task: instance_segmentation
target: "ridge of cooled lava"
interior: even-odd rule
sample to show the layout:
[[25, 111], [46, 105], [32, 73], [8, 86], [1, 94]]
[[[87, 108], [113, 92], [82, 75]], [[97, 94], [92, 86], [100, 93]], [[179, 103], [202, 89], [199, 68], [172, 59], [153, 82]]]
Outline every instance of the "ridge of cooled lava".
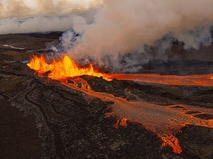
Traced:
[[[184, 45], [176, 43], [172, 44], [172, 48], [164, 53], [170, 57], [167, 61], [155, 56], [155, 52], [151, 53], [153, 58], [148, 63], [142, 64], [138, 74], [111, 74], [102, 72], [91, 64], [86, 67], [82, 67], [75, 62], [77, 69], [90, 69], [102, 76], [86, 75], [80, 74], [76, 77], [71, 77], [52, 79], [48, 77], [54, 69], [49, 55], [53, 55], [51, 49], [45, 49], [47, 43], [56, 45], [63, 32], [13, 34], [0, 36], [0, 86], [1, 130], [0, 158], [129, 158], [139, 158], [162, 159], [170, 158], [183, 159], [199, 158], [213, 159], [213, 129], [211, 125], [213, 118], [212, 112], [213, 106], [213, 97], [212, 76], [213, 70], [212, 53], [213, 45], [207, 46], [202, 46], [197, 50], [185, 50]], [[39, 61], [39, 66], [47, 66], [47, 70], [39, 73], [38, 70], [31, 69], [25, 64], [34, 56], [40, 58], [41, 54], [48, 59], [46, 64]], [[62, 63], [57, 56], [54, 63]], [[59, 69], [60, 73], [66, 70]]]
[[212, 87], [213, 83], [212, 78], [213, 74], [201, 75], [178, 76], [172, 75], [141, 74], [109, 74], [98, 72], [98, 69], [93, 67], [92, 62], [88, 67], [82, 68], [66, 55], [62, 59], [58, 60], [54, 58], [52, 63], [47, 63], [43, 55], [39, 56], [41, 57], [33, 56], [30, 63], [27, 64], [30, 68], [35, 70], [39, 76], [46, 76], [51, 79], [60, 81], [64, 85], [74, 90], [82, 92], [86, 94], [85, 99], [86, 100], [93, 98], [98, 98], [105, 102], [114, 102], [109, 106], [112, 108], [112, 112], [106, 114], [107, 117], [116, 115], [120, 118], [114, 126], [115, 128], [119, 128], [119, 125], [123, 126], [127, 126], [127, 121], [140, 123], [148, 130], [158, 135], [161, 139], [163, 147], [168, 146], [172, 147], [174, 153], [180, 154], [182, 151], [178, 140], [175, 136], [175, 132], [180, 132], [181, 128], [190, 125], [204, 126], [206, 127], [213, 128], [213, 120], [211, 119], [207, 120], [193, 116], [189, 112], [193, 112], [197, 115], [202, 114], [213, 114], [213, 109], [211, 108], [194, 107], [189, 105], [177, 104], [172, 104], [169, 106], [163, 107], [158, 104], [146, 102], [136, 94], [132, 94], [131, 91], [124, 90], [124, 95], [131, 96], [136, 100], [132, 101], [128, 101], [123, 98], [114, 96], [108, 92], [106, 93], [94, 91], [85, 79], [79, 77], [79, 76], [86, 75], [100, 77], [108, 81], [112, 81], [113, 79], [122, 80], [139, 81], [149, 83], [154, 83], [166, 85], [186, 85]]

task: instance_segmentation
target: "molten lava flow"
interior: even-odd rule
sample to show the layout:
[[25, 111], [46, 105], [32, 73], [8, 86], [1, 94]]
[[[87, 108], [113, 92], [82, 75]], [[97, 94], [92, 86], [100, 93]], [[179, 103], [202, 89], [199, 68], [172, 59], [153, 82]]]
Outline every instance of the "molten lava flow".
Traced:
[[[103, 101], [113, 101], [114, 104], [111, 105], [113, 112], [105, 114], [105, 117], [113, 116], [117, 115], [120, 118], [113, 126], [118, 129], [121, 126], [127, 126], [127, 121], [131, 121], [140, 123], [147, 129], [157, 134], [162, 140], [162, 146], [168, 146], [172, 147], [174, 152], [180, 154], [182, 151], [178, 139], [174, 136], [175, 132], [180, 131], [181, 128], [189, 124], [193, 125], [204, 126], [208, 127], [213, 128], [213, 120], [208, 120], [196, 118], [189, 114], [186, 114], [186, 112], [191, 111], [198, 111], [206, 113], [213, 113], [213, 109], [208, 108], [196, 107], [185, 105], [172, 105], [166, 107], [142, 101], [142, 99], [138, 101], [133, 102], [129, 102], [125, 99], [118, 97], [116, 97], [110, 94], [92, 91], [90, 87], [86, 81], [80, 78], [72, 84], [68, 83], [67, 81], [63, 81], [62, 84], [72, 89], [78, 90], [86, 94], [91, 97], [91, 96], [99, 98]], [[85, 86], [79, 88], [77, 86], [79, 82]], [[186, 109], [178, 109], [177, 106], [183, 107]]]
[[78, 64], [77, 65], [73, 59], [72, 59], [67, 55], [64, 56], [63, 59], [59, 60], [56, 60], [54, 57], [52, 63], [47, 63], [45, 58], [42, 54], [40, 57], [34, 56], [31, 58], [31, 62], [27, 64], [30, 68], [36, 70], [40, 76], [44, 73], [48, 72], [49, 71], [48, 77], [55, 80], [62, 80], [66, 79], [70, 77], [73, 77], [85, 75], [100, 77], [103, 77], [103, 73], [98, 72], [93, 66], [91, 62], [89, 66], [90, 67], [81, 68]]
[[186, 85], [203, 86], [213, 86], [213, 74], [201, 75], [190, 75], [186, 76], [168, 75], [149, 74], [105, 74], [104, 77], [108, 79], [126, 80], [137, 81], [143, 82], [160, 84], [171, 85]]
[[83, 68], [76, 64], [74, 60], [72, 59], [67, 55], [64, 56], [62, 60], [57, 60], [54, 58], [52, 63], [47, 63], [45, 58], [41, 55], [40, 57], [34, 56], [31, 58], [31, 62], [27, 64], [30, 68], [35, 70], [41, 75], [44, 73], [49, 71], [48, 77], [55, 80], [63, 80], [72, 77], [86, 75], [99, 77], [103, 77], [106, 80], [110, 81], [114, 79], [123, 80], [127, 80], [144, 82], [151, 83], [170, 85], [184, 85], [205, 86], [213, 86], [213, 74], [201, 75], [175, 76], [177, 75], [168, 75], [146, 74], [111, 74], [101, 73], [95, 68], [94, 67], [92, 63], [90, 63], [89, 67], [85, 67]]
[[[116, 79], [121, 80], [129, 80], [153, 83], [165, 84], [170, 85], [186, 85], [209, 86], [213, 86], [213, 82], [212, 80], [213, 74], [205, 75], [196, 75], [182, 76], [166, 75], [144, 74], [106, 74], [98, 72], [91, 63], [89, 67], [83, 68], [76, 64], [74, 60], [65, 55], [63, 59], [59, 60], [53, 59], [52, 63], [47, 63], [44, 56], [36, 57], [38, 56], [33, 56], [30, 63], [27, 64], [30, 68], [35, 70], [41, 75], [46, 72], [49, 72], [48, 77], [55, 80], [60, 80], [62, 84], [68, 87], [85, 93], [88, 97], [92, 97], [99, 98], [103, 101], [113, 101], [114, 105], [113, 103], [111, 106], [114, 112], [105, 114], [107, 117], [116, 115], [120, 118], [114, 126], [114, 127], [119, 128], [119, 126], [127, 126], [127, 121], [131, 121], [141, 123], [144, 127], [153, 132], [157, 134], [162, 140], [162, 146], [168, 146], [172, 147], [175, 153], [181, 153], [182, 151], [178, 140], [173, 133], [180, 131], [181, 127], [185, 126], [189, 124], [208, 127], [213, 128], [213, 120], [207, 120], [196, 118], [186, 112], [194, 112], [209, 113], [213, 114], [213, 110], [212, 109], [193, 107], [194, 106], [180, 105], [185, 109], [175, 109], [179, 107], [173, 105], [165, 107], [159, 105], [146, 102], [142, 101], [138, 96], [138, 101], [133, 102], [129, 102], [125, 99], [108, 94], [99, 92], [94, 92], [90, 87], [87, 82], [83, 79], [78, 77], [73, 80], [73, 84], [67, 82], [67, 78], [76, 76], [87, 75], [101, 77], [108, 80]], [[79, 88], [79, 84], [81, 87]]]

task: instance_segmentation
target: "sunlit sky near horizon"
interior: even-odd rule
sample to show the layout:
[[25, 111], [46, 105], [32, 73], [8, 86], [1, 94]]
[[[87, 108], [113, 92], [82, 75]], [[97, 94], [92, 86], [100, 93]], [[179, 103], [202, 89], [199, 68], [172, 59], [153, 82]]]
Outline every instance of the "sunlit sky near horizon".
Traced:
[[[64, 0], [66, 1], [62, 1], [65, 2], [75, 5], [73, 6], [78, 5], [80, 7], [88, 7], [92, 1], [93, 2], [97, 0]], [[37, 9], [35, 8], [38, 7], [38, 5], [39, 1], [37, 0], [16, 0], [16, 2], [22, 1], [23, 2], [29, 7], [33, 9]], [[8, 6], [6, 5], [12, 1], [9, 0], [1, 0], [1, 4], [2, 2], [4, 6]], [[52, 0], [49, 2], [53, 2], [55, 5], [59, 5], [58, 3], [60, 3], [60, 1], [58, 2], [58, 0]]]
[[[36, 8], [37, 6], [37, 0], [26, 0], [22, 1], [29, 7], [32, 8]], [[5, 6], [3, 7], [7, 6], [7, 5], [9, 1], [10, 0], [1, 0], [1, 3]], [[17, 0], [17, 2], [19, 1], [21, 0]]]
[[103, 5], [103, 0], [0, 0], [0, 19], [5, 18], [10, 18], [14, 17], [23, 18], [37, 16], [58, 16], [71, 13], [74, 9], [81, 10], [86, 10], [89, 8], [95, 8], [100, 6]]

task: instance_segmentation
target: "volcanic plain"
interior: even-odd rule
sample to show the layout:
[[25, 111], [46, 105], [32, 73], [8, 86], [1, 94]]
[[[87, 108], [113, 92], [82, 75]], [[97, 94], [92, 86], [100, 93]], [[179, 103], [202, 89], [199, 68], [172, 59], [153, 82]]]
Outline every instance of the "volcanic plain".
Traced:
[[[0, 158], [8, 159], [13, 158], [111, 158], [140, 158], [155, 159], [159, 158], [168, 159], [172, 158], [181, 159], [195, 158], [209, 159], [213, 159], [213, 128], [203, 126], [191, 125], [186, 125], [182, 127], [180, 131], [174, 133], [182, 150], [180, 154], [174, 153], [172, 148], [168, 146], [162, 147], [162, 141], [157, 134], [149, 130], [139, 122], [131, 121], [127, 121], [127, 126], [115, 126], [120, 117], [116, 114], [108, 117], [105, 116], [113, 111], [112, 102], [108, 102], [104, 101], [99, 98], [85, 98], [86, 93], [67, 87], [59, 81], [52, 80], [45, 77], [39, 77], [37, 73], [25, 64], [30, 61], [31, 55], [47, 54], [52, 51], [45, 48], [51, 44], [56, 45], [62, 32], [51, 32], [49, 33], [18, 34], [6, 35], [0, 35], [0, 124]], [[156, 104], [160, 107], [169, 107], [180, 111], [192, 118], [208, 121], [213, 121], [213, 114], [202, 112], [202, 108], [212, 111], [213, 107], [213, 86], [171, 85], [155, 84], [151, 83], [120, 80], [107, 81], [102, 78], [86, 76], [82, 76], [77, 77], [86, 81], [94, 92], [100, 92], [110, 94], [116, 97], [120, 97], [130, 102], [134, 102], [139, 98], [148, 103], [152, 103]], [[209, 46], [203, 46], [198, 50], [184, 50], [182, 44], [174, 43], [170, 50], [166, 50], [165, 54], [167, 61], [162, 57], [156, 56], [154, 48], [152, 53], [153, 57], [148, 63], [143, 64], [140, 71], [136, 73], [152, 73], [166, 75], [178, 75], [209, 74], [213, 73], [213, 44]], [[67, 83], [73, 83], [74, 79], [70, 79]], [[76, 87], [81, 88], [80, 84]]]

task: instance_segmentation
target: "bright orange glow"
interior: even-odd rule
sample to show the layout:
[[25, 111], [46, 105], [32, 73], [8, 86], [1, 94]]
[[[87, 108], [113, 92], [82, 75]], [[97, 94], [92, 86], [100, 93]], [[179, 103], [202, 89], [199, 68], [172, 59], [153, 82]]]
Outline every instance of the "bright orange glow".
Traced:
[[120, 123], [121, 126], [127, 126], [127, 119], [125, 118], [123, 118]]
[[[196, 111], [213, 114], [213, 110], [209, 108], [196, 107], [188, 105], [171, 105], [166, 107], [142, 101], [129, 102], [125, 99], [118, 97], [116, 97], [110, 94], [99, 92], [95, 92], [91, 89], [86, 81], [81, 78], [77, 78], [72, 85], [66, 81], [62, 81], [62, 84], [72, 89], [78, 90], [85, 93], [90, 97], [91, 96], [101, 99], [103, 101], [113, 101], [114, 104], [110, 105], [113, 111], [109, 113], [105, 113], [105, 118], [110, 117], [110, 116], [119, 118], [116, 123], [112, 126], [117, 129], [121, 126], [127, 126], [126, 121], [141, 123], [146, 129], [157, 134], [161, 139], [163, 147], [168, 146], [172, 147], [174, 153], [180, 154], [182, 151], [178, 140], [173, 133], [179, 132], [182, 127], [189, 125], [195, 125], [208, 127], [213, 128], [213, 120], [208, 120], [196, 118], [189, 114], [185, 114], [185, 112], [190, 111]], [[80, 88], [76, 86], [80, 82], [84, 87]], [[175, 109], [178, 106], [184, 107], [186, 109]]]
[[57, 60], [54, 58], [52, 63], [47, 63], [45, 58], [42, 54], [40, 57], [36, 56], [31, 57], [31, 62], [27, 64], [30, 68], [35, 70], [41, 75], [44, 73], [49, 71], [48, 77], [55, 80], [64, 80], [70, 77], [74, 77], [79, 76], [86, 75], [98, 77], [102, 77], [106, 80], [110, 81], [114, 79], [121, 80], [127, 80], [144, 82], [151, 83], [161, 84], [172, 85], [184, 85], [205, 86], [213, 86], [213, 74], [201, 75], [175, 76], [177, 75], [168, 75], [146, 74], [111, 74], [101, 73], [95, 68], [94, 67], [92, 63], [90, 63], [89, 67], [85, 67], [83, 68], [76, 64], [74, 60], [69, 57], [68, 55], [64, 55], [63, 59], [59, 60]]
[[97, 69], [94, 68], [92, 63], [90, 63], [89, 67], [82, 68], [77, 64], [76, 64], [74, 60], [71, 59], [68, 55], [64, 55], [63, 59], [59, 60], [57, 60], [54, 58], [53, 57], [53, 62], [49, 64], [50, 63], [47, 63], [45, 58], [42, 54], [40, 57], [34, 56], [31, 58], [31, 62], [27, 64], [30, 68], [35, 70], [36, 71], [37, 71], [40, 76], [44, 73], [49, 71], [48, 77], [55, 80], [63, 80], [72, 77], [80, 76], [85, 75], [100, 77], [103, 77], [103, 73], [98, 72]]
[[119, 122], [119, 120], [117, 120], [116, 124], [113, 125], [114, 128], [118, 129], [120, 127]]
[[163, 141], [162, 147], [169, 146], [171, 146], [173, 148], [173, 152], [178, 153], [176, 154], [180, 154], [182, 151], [181, 147], [180, 147], [178, 139], [176, 138], [172, 135], [164, 137], [161, 137], [161, 138]]
[[[145, 74], [107, 74], [98, 72], [96, 68], [91, 64], [87, 67], [83, 68], [76, 64], [75, 61], [66, 55], [60, 60], [53, 59], [52, 63], [47, 63], [44, 56], [36, 57], [38, 56], [33, 56], [30, 63], [27, 64], [30, 68], [36, 70], [40, 76], [48, 71], [48, 77], [55, 80], [60, 80], [62, 84], [72, 89], [78, 90], [86, 94], [85, 100], [92, 99], [92, 97], [100, 99], [107, 102], [111, 101], [115, 104], [110, 105], [113, 110], [111, 113], [106, 113], [104, 118], [112, 116], [115, 117], [116, 115], [119, 119], [113, 126], [118, 129], [121, 126], [127, 126], [127, 121], [136, 122], [141, 123], [146, 129], [155, 133], [161, 138], [162, 142], [162, 146], [168, 146], [172, 147], [174, 152], [180, 154], [182, 151], [177, 138], [175, 137], [174, 132], [180, 131], [181, 128], [189, 124], [208, 127], [213, 128], [213, 120], [207, 120], [196, 118], [189, 114], [186, 114], [187, 111], [195, 111], [205, 113], [213, 114], [213, 110], [209, 108], [202, 108], [184, 105], [178, 105], [184, 107], [184, 109], [174, 109], [177, 105], [173, 105], [165, 107], [155, 104], [142, 101], [142, 99], [134, 102], [129, 102], [125, 99], [118, 97], [116, 97], [110, 94], [99, 92], [95, 92], [91, 89], [89, 84], [83, 79], [78, 77], [73, 79], [73, 83], [68, 83], [67, 80], [68, 78], [73, 77], [84, 75], [94, 76], [98, 77], [102, 77], [107, 80], [114, 80], [112, 79], [138, 81], [152, 83], [171, 85], [185, 85], [208, 86], [213, 86], [213, 74], [205, 75], [195, 75], [183, 76], [167, 75]], [[81, 89], [77, 86], [81, 83]]]
[[[119, 118], [116, 123], [117, 124], [112, 125], [113, 127], [117, 129], [121, 126], [127, 126], [127, 118], [123, 118], [122, 120], [121, 118], [121, 122]], [[107, 113], [107, 115], [105, 114], [106, 115], [105, 118], [108, 117], [110, 116], [106, 116], [110, 114]]]
[[67, 55], [63, 55], [65, 56], [60, 60], [57, 60], [54, 58], [52, 63], [47, 63], [45, 58], [42, 54], [40, 57], [34, 56], [31, 58], [31, 62], [27, 64], [30, 68], [35, 70], [41, 75], [44, 73], [49, 71], [48, 77], [55, 80], [64, 80], [70, 77], [74, 77], [79, 76], [86, 75], [98, 77], [102, 77], [106, 80], [110, 81], [114, 79], [121, 80], [127, 80], [144, 82], [151, 83], [170, 85], [184, 85], [205, 86], [213, 86], [213, 74], [201, 75], [175, 76], [177, 75], [168, 75], [146, 74], [111, 74], [101, 73], [95, 68], [94, 67], [92, 63], [87, 67], [82, 68], [72, 59]]
[[199, 75], [178, 76], [176, 75], [167, 75], [149, 74], [105, 74], [104, 77], [108, 79], [126, 80], [137, 81], [143, 82], [160, 84], [171, 85], [186, 85], [203, 86], [213, 86], [213, 74]]

